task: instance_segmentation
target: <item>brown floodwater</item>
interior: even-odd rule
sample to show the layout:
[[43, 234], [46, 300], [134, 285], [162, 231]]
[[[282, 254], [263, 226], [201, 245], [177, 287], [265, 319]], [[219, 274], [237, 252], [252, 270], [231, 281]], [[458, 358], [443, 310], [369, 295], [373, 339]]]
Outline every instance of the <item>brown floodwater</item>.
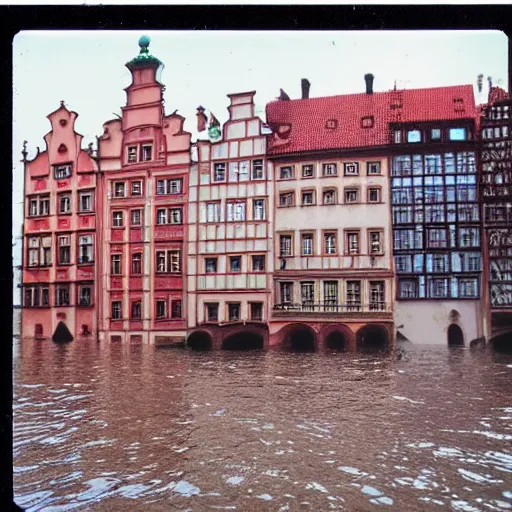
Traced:
[[405, 356], [371, 354], [259, 352], [201, 352], [136, 345], [104, 345], [94, 342], [63, 345], [28, 340], [14, 343], [14, 469], [15, 501], [26, 510], [189, 511], [228, 510], [251, 511], [363, 511], [382, 510], [424, 511], [437, 510], [483, 511], [512, 509], [512, 354], [499, 354], [489, 350], [449, 349], [443, 346], [405, 347]]

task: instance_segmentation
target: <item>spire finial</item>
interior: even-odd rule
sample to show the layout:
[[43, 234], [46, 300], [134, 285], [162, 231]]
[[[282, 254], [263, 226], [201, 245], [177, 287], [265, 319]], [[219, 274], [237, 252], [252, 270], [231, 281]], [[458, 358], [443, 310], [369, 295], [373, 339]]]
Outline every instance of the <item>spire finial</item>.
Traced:
[[63, 107], [64, 107], [65, 100], [64, 102], [64, 100], [60, 100], [60, 106]]
[[28, 143], [25, 139], [23, 142], [23, 151], [22, 149], [23, 160], [21, 161], [26, 162], [28, 153], [26, 147], [27, 149], [27, 143]]
[[148, 48], [151, 41], [150, 37], [146, 35], [142, 35], [139, 39], [138, 43], [140, 47], [141, 48], [140, 53], [148, 53]]

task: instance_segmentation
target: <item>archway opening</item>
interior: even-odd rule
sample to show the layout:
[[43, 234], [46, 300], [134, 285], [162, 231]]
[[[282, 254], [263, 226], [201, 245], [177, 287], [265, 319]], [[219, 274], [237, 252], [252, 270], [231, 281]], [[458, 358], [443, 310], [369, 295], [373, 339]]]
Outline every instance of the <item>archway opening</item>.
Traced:
[[206, 332], [202, 331], [197, 331], [190, 334], [187, 340], [187, 346], [193, 350], [202, 351], [212, 350], [212, 339], [210, 335]]
[[264, 343], [263, 335], [252, 332], [242, 331], [229, 336], [223, 340], [222, 345], [222, 350], [259, 350], [263, 349]]
[[287, 341], [286, 345], [293, 351], [300, 352], [315, 352], [315, 335], [314, 331], [310, 328], [306, 326], [297, 326], [289, 333], [287, 337]]
[[498, 352], [505, 352], [509, 353], [512, 352], [512, 331], [511, 331], [500, 334], [491, 340], [491, 345], [493, 349]]
[[343, 351], [347, 349], [347, 340], [345, 336], [342, 332], [338, 331], [334, 331], [329, 333], [325, 339], [325, 344], [328, 349], [333, 350]]
[[447, 337], [448, 345], [456, 347], [457, 346], [464, 346], [464, 338], [462, 330], [459, 325], [455, 324], [451, 324], [448, 328]]
[[73, 341], [74, 338], [68, 328], [63, 321], [60, 321], [57, 326], [51, 340], [57, 343], [67, 343]]
[[389, 332], [384, 326], [368, 324], [358, 330], [356, 338], [357, 348], [363, 351], [381, 351], [389, 348]]

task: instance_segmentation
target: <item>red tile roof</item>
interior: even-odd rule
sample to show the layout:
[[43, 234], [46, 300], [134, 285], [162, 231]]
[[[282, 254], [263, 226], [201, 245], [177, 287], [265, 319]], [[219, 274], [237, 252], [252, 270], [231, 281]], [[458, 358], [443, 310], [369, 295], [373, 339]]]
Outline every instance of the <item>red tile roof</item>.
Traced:
[[510, 98], [508, 94], [505, 90], [501, 88], [496, 86], [497, 87], [491, 87], [489, 91], [488, 100], [488, 104], [492, 104], [497, 101]]
[[[266, 107], [267, 122], [274, 130], [281, 129], [282, 133], [281, 138], [276, 134], [269, 140], [269, 155], [344, 148], [360, 148], [385, 145], [389, 143], [389, 122], [421, 122], [464, 119], [475, 119], [476, 112], [472, 85], [458, 86], [378, 92], [369, 95], [365, 93], [285, 101], [276, 101], [268, 103]], [[362, 128], [360, 118], [374, 116], [374, 124], [372, 128]], [[337, 120], [338, 126], [334, 129], [326, 129], [326, 122], [331, 119]], [[401, 108], [392, 108], [393, 104], [401, 105]], [[462, 98], [462, 102], [454, 102]]]

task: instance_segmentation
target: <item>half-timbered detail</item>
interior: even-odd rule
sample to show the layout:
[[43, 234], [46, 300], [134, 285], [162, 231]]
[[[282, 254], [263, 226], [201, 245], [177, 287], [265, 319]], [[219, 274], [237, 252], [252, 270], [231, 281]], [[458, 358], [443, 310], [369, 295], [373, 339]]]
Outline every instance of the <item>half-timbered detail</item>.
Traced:
[[94, 266], [97, 253], [95, 201], [97, 166], [89, 151], [81, 150], [82, 136], [73, 130], [78, 113], [70, 111], [61, 101], [60, 108], [48, 115], [52, 130], [45, 136], [46, 150], [38, 153], [33, 160], [28, 160], [25, 147], [23, 153], [25, 168], [25, 220], [23, 226], [24, 245], [23, 264], [23, 292], [22, 337], [53, 338], [58, 342], [87, 337], [97, 333], [97, 290], [95, 286], [98, 275]]
[[254, 113], [254, 92], [230, 94], [229, 119], [222, 128], [222, 137], [216, 142], [199, 140], [197, 144], [197, 162], [191, 169], [189, 194], [188, 273], [188, 311], [189, 345], [198, 347], [204, 344], [218, 348], [247, 348], [266, 346], [268, 341], [267, 326], [269, 319], [269, 287], [273, 265], [271, 254], [273, 199], [271, 178], [268, 174], [265, 156], [267, 140], [262, 132], [262, 121]]
[[490, 338], [496, 340], [512, 336], [512, 161], [512, 102], [506, 92], [495, 86], [489, 92], [489, 103], [482, 108], [480, 139], [480, 195], [484, 235], [483, 240], [485, 259], [485, 274], [489, 285], [485, 291]]
[[190, 159], [190, 134], [183, 130], [184, 118], [176, 114], [165, 116], [163, 104], [163, 87], [158, 78], [162, 63], [148, 52], [149, 39], [142, 37], [139, 42], [141, 54], [126, 64], [132, 75], [132, 83], [126, 90], [128, 103], [122, 109], [122, 117], [104, 123], [104, 134], [99, 139], [99, 164], [102, 171], [98, 199], [101, 223], [100, 238], [102, 250], [99, 264], [103, 278], [102, 299], [99, 305], [100, 338], [108, 341], [112, 338], [129, 341], [128, 334], [146, 343], [182, 341], [186, 335], [184, 279], [187, 258], [184, 249], [188, 179]]

